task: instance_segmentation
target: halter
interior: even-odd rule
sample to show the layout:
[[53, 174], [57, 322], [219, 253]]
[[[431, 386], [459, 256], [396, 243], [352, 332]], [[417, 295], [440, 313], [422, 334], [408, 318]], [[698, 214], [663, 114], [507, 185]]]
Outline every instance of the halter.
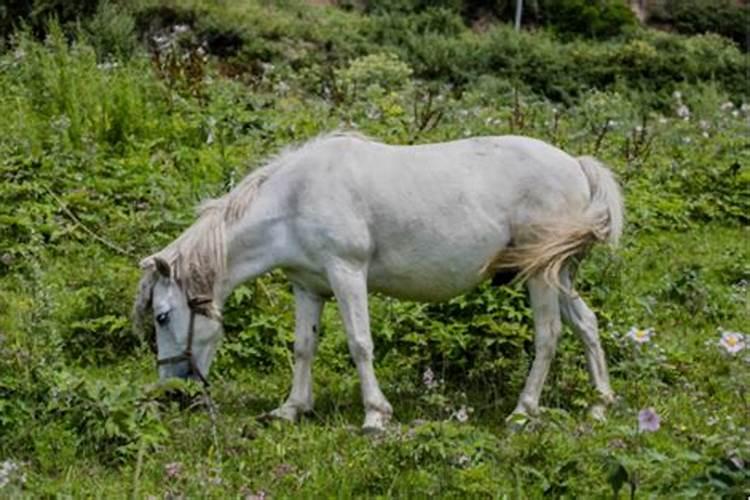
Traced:
[[188, 329], [188, 337], [186, 349], [180, 354], [170, 357], [161, 359], [157, 359], [157, 366], [169, 365], [185, 361], [189, 362], [190, 371], [188, 375], [196, 375], [206, 388], [210, 385], [207, 379], [202, 373], [198, 367], [192, 352], [194, 333], [194, 322], [197, 311], [201, 306], [211, 302], [210, 298], [201, 297], [188, 300], [188, 305], [190, 309], [190, 317]]

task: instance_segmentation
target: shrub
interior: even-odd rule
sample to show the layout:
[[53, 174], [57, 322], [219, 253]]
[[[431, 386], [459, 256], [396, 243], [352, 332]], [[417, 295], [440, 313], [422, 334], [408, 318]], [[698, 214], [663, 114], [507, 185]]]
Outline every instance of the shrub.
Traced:
[[747, 36], [747, 27], [750, 20], [750, 4], [742, 4], [732, 0], [664, 0], [655, 5], [649, 13], [650, 20], [655, 22], [672, 24], [678, 32], [688, 34], [699, 34], [709, 32], [715, 33], [731, 39], [746, 51], [750, 50], [750, 40]]
[[568, 35], [572, 34], [581, 35], [592, 38], [610, 38], [621, 34], [628, 28], [636, 25], [636, 19], [633, 13], [622, 0], [540, 0], [538, 15], [542, 25], [547, 26], [560, 33]]
[[386, 53], [367, 55], [354, 60], [346, 68], [336, 71], [336, 75], [339, 86], [346, 90], [350, 95], [354, 96], [364, 91], [370, 92], [375, 91], [379, 93], [396, 90], [404, 87], [412, 75], [412, 69], [395, 55]]

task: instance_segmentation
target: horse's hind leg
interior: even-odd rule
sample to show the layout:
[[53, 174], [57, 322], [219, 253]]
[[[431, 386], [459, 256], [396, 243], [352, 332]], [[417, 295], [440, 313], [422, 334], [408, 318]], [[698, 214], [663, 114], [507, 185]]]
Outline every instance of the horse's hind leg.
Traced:
[[597, 319], [595, 315], [579, 295], [573, 290], [570, 272], [566, 267], [561, 273], [561, 285], [570, 292], [560, 294], [560, 305], [563, 318], [569, 323], [583, 341], [586, 359], [591, 382], [600, 394], [600, 403], [591, 406], [591, 413], [594, 418], [603, 419], [605, 406], [614, 400], [614, 394], [610, 386], [606, 360], [600, 341], [598, 333]]
[[532, 415], [538, 412], [541, 393], [554, 355], [561, 330], [561, 325], [559, 299], [559, 293], [557, 289], [545, 282], [541, 275], [535, 275], [529, 279], [527, 285], [530, 295], [533, 312], [535, 335], [535, 357], [524, 387], [512, 416], [508, 419], [513, 420], [513, 415]]
[[320, 297], [309, 292], [296, 285], [293, 287], [295, 299], [295, 330], [293, 384], [289, 397], [283, 405], [272, 411], [270, 416], [294, 422], [298, 419], [299, 414], [311, 411], [313, 407], [312, 372], [312, 364], [317, 342], [317, 334], [320, 328], [320, 321], [324, 300]]

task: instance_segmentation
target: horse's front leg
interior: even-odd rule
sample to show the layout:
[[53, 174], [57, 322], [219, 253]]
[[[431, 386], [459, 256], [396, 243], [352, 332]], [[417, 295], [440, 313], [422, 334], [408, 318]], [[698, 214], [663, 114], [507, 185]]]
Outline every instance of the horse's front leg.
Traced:
[[373, 367], [373, 344], [371, 336], [369, 321], [366, 273], [365, 267], [342, 262], [338, 262], [329, 267], [328, 273], [330, 284], [339, 304], [340, 313], [347, 335], [349, 350], [358, 370], [365, 413], [363, 428], [364, 432], [375, 432], [382, 431], [392, 415], [392, 408], [380, 389]]
[[288, 398], [281, 406], [271, 412], [271, 416], [289, 421], [296, 422], [300, 414], [313, 410], [312, 367], [313, 360], [317, 345], [317, 338], [324, 301], [320, 296], [313, 294], [294, 284], [293, 288], [295, 300], [295, 338], [294, 351], [295, 359], [292, 389]]

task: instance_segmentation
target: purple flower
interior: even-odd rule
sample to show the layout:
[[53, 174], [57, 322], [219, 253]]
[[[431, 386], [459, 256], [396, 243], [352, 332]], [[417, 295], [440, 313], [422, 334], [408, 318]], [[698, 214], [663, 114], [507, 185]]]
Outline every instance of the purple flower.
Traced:
[[628, 332], [626, 336], [636, 343], [641, 344], [649, 342], [654, 334], [654, 330], [651, 328], [644, 329], [640, 329], [636, 327], [632, 327]]
[[660, 427], [660, 418], [653, 408], [649, 407], [644, 409], [639, 412], [638, 417], [638, 428], [639, 432], [653, 432], [657, 431]]
[[743, 333], [726, 331], [722, 333], [722, 336], [719, 342], [720, 346], [724, 348], [729, 354], [734, 354], [742, 350], [746, 347]]

